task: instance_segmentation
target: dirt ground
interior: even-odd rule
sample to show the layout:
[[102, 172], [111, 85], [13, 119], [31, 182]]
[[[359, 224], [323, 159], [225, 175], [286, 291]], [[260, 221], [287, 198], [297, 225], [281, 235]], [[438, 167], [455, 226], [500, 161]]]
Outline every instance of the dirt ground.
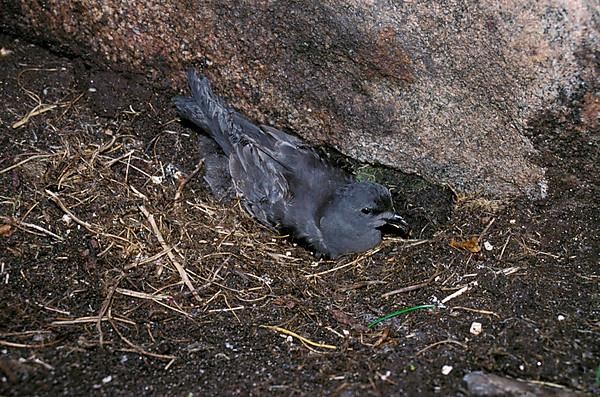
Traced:
[[[171, 102], [180, 88], [139, 75], [118, 73], [0, 35], [0, 362], [0, 395], [281, 395], [469, 395], [463, 376], [473, 371], [483, 371], [545, 387], [546, 392], [593, 394], [600, 392], [600, 293], [599, 284], [598, 133], [583, 123], [585, 99], [570, 98], [570, 112], [540, 116], [539, 123], [528, 132], [540, 153], [538, 163], [547, 168], [550, 189], [546, 200], [500, 202], [474, 197], [453, 197], [448, 189], [433, 186], [418, 178], [354, 168], [395, 188], [398, 207], [414, 225], [408, 241], [393, 235], [374, 251], [333, 261], [316, 260], [308, 251], [252, 222], [237, 203], [214, 200], [203, 182], [197, 132], [179, 121]], [[436, 306], [399, 315], [367, 329], [368, 323], [400, 309], [419, 305]], [[475, 321], [483, 326], [479, 335], [469, 332]], [[471, 239], [472, 247], [451, 247]]]

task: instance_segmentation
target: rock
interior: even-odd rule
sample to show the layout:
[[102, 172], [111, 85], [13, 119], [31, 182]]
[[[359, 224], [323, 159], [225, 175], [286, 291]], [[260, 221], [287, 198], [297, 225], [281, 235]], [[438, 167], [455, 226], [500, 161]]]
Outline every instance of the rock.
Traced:
[[583, 394], [560, 388], [554, 388], [532, 383], [505, 378], [492, 374], [488, 374], [477, 371], [468, 374], [464, 376], [463, 380], [466, 384], [470, 395], [477, 397], [535, 397], [540, 396], [553, 397], [576, 397], [581, 396]]
[[598, 125], [597, 69], [593, 62], [599, 39], [597, 14], [592, 3], [584, 0], [494, 1], [389, 2], [348, 0], [288, 2], [277, 1], [243, 2], [218, 0], [201, 2], [160, 1], [156, 0], [123, 2], [114, 0], [79, 2], [25, 0], [7, 5], [0, 16], [0, 29], [130, 72], [143, 70], [156, 81], [184, 88], [183, 69], [194, 64], [213, 81], [216, 91], [257, 121], [289, 128], [313, 142], [327, 142], [342, 152], [363, 161], [376, 162], [452, 186], [457, 192], [499, 198], [528, 193], [531, 198], [542, 198], [548, 188], [543, 169], [535, 161], [536, 151], [527, 132], [528, 125], [543, 115], [569, 105], [574, 98], [585, 98], [584, 118]]

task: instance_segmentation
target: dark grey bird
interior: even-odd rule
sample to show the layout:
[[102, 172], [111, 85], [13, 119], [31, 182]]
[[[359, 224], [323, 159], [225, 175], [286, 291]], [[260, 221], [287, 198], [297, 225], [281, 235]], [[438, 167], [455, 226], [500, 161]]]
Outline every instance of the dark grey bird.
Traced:
[[197, 125], [214, 139], [228, 158], [229, 170], [235, 189], [248, 213], [264, 225], [290, 235], [306, 244], [318, 253], [333, 258], [346, 254], [366, 251], [378, 245], [382, 239], [382, 228], [392, 224], [405, 232], [407, 225], [403, 218], [394, 211], [390, 190], [380, 184], [368, 182], [358, 182], [352, 177], [324, 160], [309, 146], [299, 139], [275, 128], [264, 125], [255, 125], [214, 94], [207, 79], [199, 76], [191, 69], [187, 75], [192, 97], [175, 97], [174, 102], [182, 117]]

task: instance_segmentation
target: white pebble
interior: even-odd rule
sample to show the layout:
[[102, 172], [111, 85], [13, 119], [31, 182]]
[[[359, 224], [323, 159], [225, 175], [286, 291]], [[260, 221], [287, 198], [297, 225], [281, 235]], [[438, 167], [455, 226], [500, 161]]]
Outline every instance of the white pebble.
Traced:
[[106, 384], [112, 381], [112, 376], [109, 375], [102, 379], [102, 383], [105, 384]]
[[448, 365], [444, 365], [441, 371], [443, 375], [448, 375], [453, 369], [453, 367]]
[[481, 334], [482, 330], [482, 324], [478, 322], [473, 322], [471, 325], [470, 329], [470, 333], [474, 335], [478, 335]]
[[561, 321], [565, 320], [565, 316], [561, 314], [559, 315], [558, 315], [557, 319], [559, 320], [557, 321]]
[[486, 251], [491, 251], [493, 249], [493, 245], [488, 241], [485, 241], [484, 244], [483, 244]]

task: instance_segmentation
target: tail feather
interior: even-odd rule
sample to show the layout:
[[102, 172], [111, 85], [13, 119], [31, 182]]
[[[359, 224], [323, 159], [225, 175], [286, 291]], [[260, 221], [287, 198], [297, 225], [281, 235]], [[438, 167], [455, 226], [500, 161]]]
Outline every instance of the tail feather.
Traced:
[[232, 146], [228, 136], [228, 131], [231, 130], [232, 122], [232, 111], [218, 96], [214, 94], [206, 77], [198, 77], [195, 70], [191, 69], [187, 71], [188, 84], [192, 93], [192, 97], [175, 97], [173, 101], [179, 112], [180, 116], [192, 122], [207, 132], [221, 147], [226, 155], [231, 152]]

